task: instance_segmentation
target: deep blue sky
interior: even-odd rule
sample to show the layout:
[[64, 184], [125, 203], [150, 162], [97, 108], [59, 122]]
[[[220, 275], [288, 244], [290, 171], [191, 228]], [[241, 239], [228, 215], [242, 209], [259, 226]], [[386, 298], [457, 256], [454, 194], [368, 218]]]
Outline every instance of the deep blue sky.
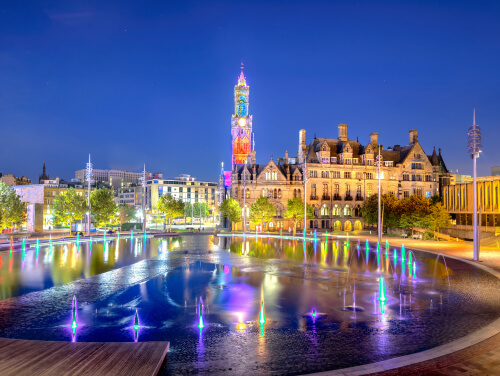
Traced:
[[0, 170], [37, 179], [44, 161], [51, 177], [73, 178], [75, 169], [83, 168], [90, 151], [96, 168], [120, 168], [139, 171], [145, 162], [148, 170], [161, 171], [169, 178], [185, 172], [202, 179], [216, 180], [222, 161], [230, 165], [230, 120], [233, 109], [233, 92], [242, 59], [250, 90], [250, 112], [253, 116], [258, 163], [267, 163], [271, 153], [281, 157], [287, 149], [294, 156], [297, 151], [299, 129], [306, 128], [308, 142], [313, 137], [337, 137], [337, 124], [347, 122], [349, 137], [366, 143], [370, 132], [379, 132], [379, 142], [385, 146], [408, 143], [408, 130], [418, 127], [421, 144], [429, 155], [434, 147], [441, 147], [448, 168], [470, 174], [472, 164], [466, 151], [466, 132], [472, 121], [472, 109], [476, 107], [476, 121], [482, 127], [484, 151], [478, 163], [480, 174], [489, 174], [492, 165], [500, 165], [500, 148], [496, 147], [500, 136], [500, 1], [416, 1], [412, 2], [338, 1], [193, 2], [187, 1], [0, 1]]

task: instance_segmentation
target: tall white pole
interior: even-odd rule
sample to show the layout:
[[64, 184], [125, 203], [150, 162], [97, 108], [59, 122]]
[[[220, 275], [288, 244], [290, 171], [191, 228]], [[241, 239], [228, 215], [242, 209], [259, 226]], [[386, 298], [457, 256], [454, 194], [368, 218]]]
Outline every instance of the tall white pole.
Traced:
[[145, 204], [146, 184], [146, 174], [145, 165], [144, 163], [144, 168], [142, 176], [142, 201], [143, 222], [143, 230], [145, 233], [146, 229], [146, 215]]
[[477, 187], [476, 176], [477, 178], [476, 171], [476, 160], [477, 156], [474, 152], [473, 159], [473, 247], [474, 251], [473, 256], [474, 261], [479, 261], [479, 237], [477, 225], [478, 225], [477, 208]]
[[478, 233], [477, 202], [477, 181], [476, 160], [479, 156], [482, 147], [481, 142], [481, 135], [479, 126], [475, 122], [475, 110], [474, 108], [473, 121], [473, 125], [469, 128], [468, 133], [468, 148], [470, 153], [473, 160], [473, 214], [472, 212], [473, 220], [473, 257], [475, 261], [479, 261], [479, 247], [480, 237]]
[[88, 187], [88, 206], [87, 227], [87, 236], [91, 237], [90, 236], [91, 224], [91, 202], [90, 198], [91, 188], [91, 183], [93, 167], [92, 166], [90, 154], [89, 155], [89, 161], [87, 164], [86, 175]]
[[381, 159], [380, 150], [380, 146], [379, 144], [379, 149], [377, 166], [378, 170], [378, 241], [380, 244], [381, 240], [381, 231], [382, 233], [381, 224], [381, 175], [380, 171]]

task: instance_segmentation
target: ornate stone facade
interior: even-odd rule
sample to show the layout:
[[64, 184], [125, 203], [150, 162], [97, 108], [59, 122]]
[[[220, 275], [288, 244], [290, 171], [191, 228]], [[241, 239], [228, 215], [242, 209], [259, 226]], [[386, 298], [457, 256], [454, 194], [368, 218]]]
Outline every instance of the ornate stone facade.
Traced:
[[[275, 208], [275, 216], [268, 226], [269, 230], [276, 230], [282, 228], [286, 232], [294, 224], [284, 219], [288, 199], [295, 197], [304, 198], [304, 187], [303, 170], [305, 165], [308, 176], [306, 201], [314, 207], [315, 217], [307, 222], [307, 229], [316, 229], [326, 231], [339, 230], [350, 231], [362, 229], [361, 207], [364, 200], [378, 192], [378, 174], [377, 161], [380, 154], [380, 169], [381, 193], [391, 193], [400, 199], [412, 195], [428, 197], [439, 194], [443, 179], [449, 179], [449, 175], [440, 152], [433, 151], [432, 155], [426, 155], [418, 140], [418, 130], [409, 130], [409, 144], [405, 146], [397, 145], [385, 148], [378, 143], [378, 133], [371, 133], [369, 142], [365, 145], [347, 138], [347, 124], [339, 124], [338, 129], [338, 138], [315, 138], [307, 145], [305, 130], [299, 131], [298, 157], [289, 157], [287, 152], [284, 158], [280, 158], [275, 162], [272, 157], [266, 165], [255, 164], [255, 152], [247, 158], [247, 164], [235, 164], [232, 171], [230, 197], [237, 199], [242, 207], [244, 194], [247, 208], [260, 196], [267, 196]], [[248, 221], [249, 231], [255, 226]], [[304, 225], [300, 222], [299, 229]]]

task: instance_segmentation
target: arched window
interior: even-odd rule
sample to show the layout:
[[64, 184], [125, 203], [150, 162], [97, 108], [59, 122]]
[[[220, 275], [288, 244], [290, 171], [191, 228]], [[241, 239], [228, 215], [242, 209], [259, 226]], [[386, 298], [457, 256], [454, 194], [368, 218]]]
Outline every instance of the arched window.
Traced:
[[270, 197], [269, 189], [266, 189], [266, 197], [270, 198], [268, 197]]
[[332, 210], [333, 212], [333, 216], [340, 216], [340, 206], [339, 208], [338, 204], [335, 204]]
[[274, 199], [277, 199], [277, 189], [274, 189]]
[[278, 189], [278, 199], [281, 199], [282, 197], [281, 189]]
[[250, 197], [250, 191], [247, 187], [246, 192], [246, 198], [249, 199]]
[[346, 205], [344, 208], [344, 216], [351, 216], [352, 214], [352, 210], [349, 205]]
[[265, 197], [266, 196], [266, 192], [264, 188], [262, 190], [262, 197]]
[[334, 187], [334, 193], [338, 195], [340, 193], [339, 184], [335, 184]]
[[327, 207], [325, 203], [321, 208], [321, 215], [324, 216], [328, 216], [329, 212], [328, 208]]
[[297, 196], [297, 189], [294, 189], [293, 197], [296, 198]]
[[299, 188], [297, 191], [297, 197], [300, 198], [301, 198], [301, 191]]

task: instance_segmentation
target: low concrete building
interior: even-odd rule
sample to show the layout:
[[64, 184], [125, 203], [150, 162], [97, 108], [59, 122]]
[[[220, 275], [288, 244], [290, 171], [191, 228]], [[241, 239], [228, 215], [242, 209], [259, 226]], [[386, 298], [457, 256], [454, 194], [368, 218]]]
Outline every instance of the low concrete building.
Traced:
[[[464, 234], [463, 238], [472, 238], [473, 210], [473, 178], [465, 178], [461, 184], [451, 184], [444, 187], [443, 192], [443, 201], [444, 205], [456, 223], [455, 228], [457, 230], [470, 231], [471, 234]], [[500, 200], [500, 176], [486, 176], [477, 178], [477, 209], [479, 217], [478, 225], [481, 226], [481, 231], [495, 234], [500, 233], [500, 208], [499, 204]]]

